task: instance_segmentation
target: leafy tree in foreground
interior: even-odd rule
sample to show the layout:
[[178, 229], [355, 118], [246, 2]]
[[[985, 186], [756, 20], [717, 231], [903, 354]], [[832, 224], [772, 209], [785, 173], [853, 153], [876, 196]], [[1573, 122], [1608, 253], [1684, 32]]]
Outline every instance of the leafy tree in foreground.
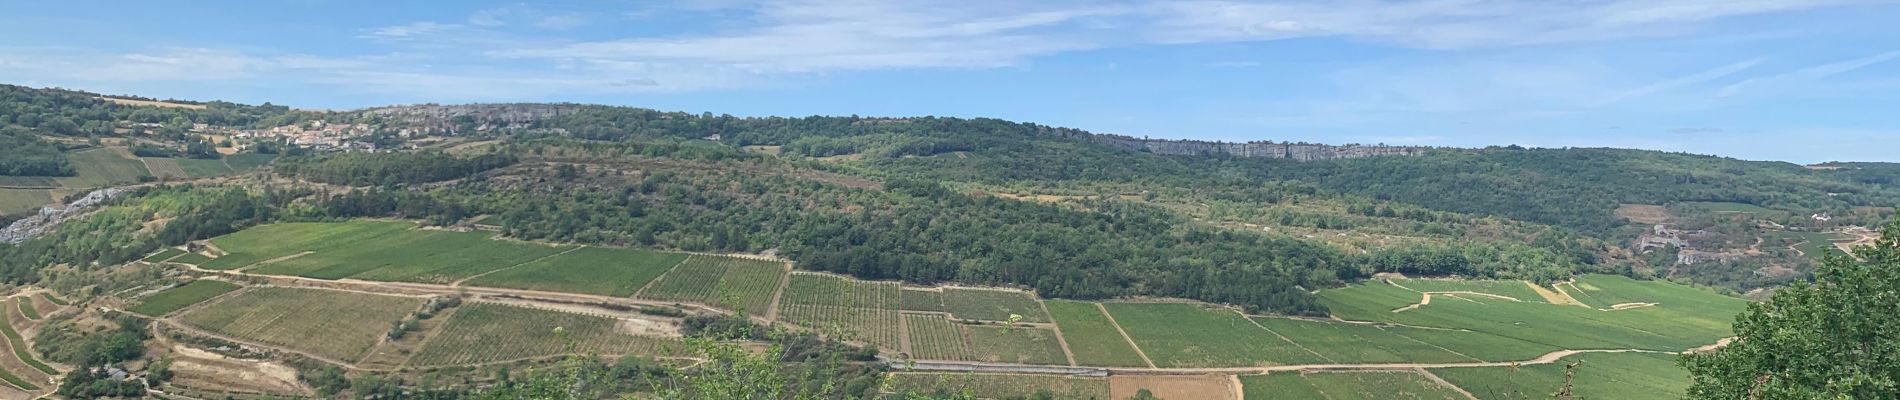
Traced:
[[1729, 345], [1716, 351], [1686, 356], [1682, 362], [1692, 373], [1693, 383], [1688, 392], [1690, 398], [1718, 399], [1900, 399], [1900, 216], [1889, 223], [1875, 245], [1856, 248], [1855, 257], [1831, 253], [1822, 267], [1817, 270], [1812, 283], [1799, 282], [1776, 293], [1769, 301], [1752, 305], [1733, 325], [1738, 337]]

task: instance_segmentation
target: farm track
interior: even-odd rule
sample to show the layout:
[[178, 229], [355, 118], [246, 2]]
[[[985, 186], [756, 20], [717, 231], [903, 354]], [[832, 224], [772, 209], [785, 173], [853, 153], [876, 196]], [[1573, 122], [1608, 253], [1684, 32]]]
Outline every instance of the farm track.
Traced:
[[[1320, 371], [1406, 371], [1418, 369], [1504, 367], [1551, 364], [1565, 357], [1589, 353], [1630, 353], [1681, 354], [1686, 352], [1670, 352], [1640, 349], [1573, 349], [1554, 351], [1530, 360], [1447, 363], [1432, 363], [1300, 364], [1257, 367], [1166, 368], [1086, 367], [1068, 367], [1022, 364], [951, 361], [910, 361], [911, 366], [900, 363], [891, 364], [892, 368], [920, 371], [951, 372], [976, 372], [1077, 375], [1101, 374], [1118, 375], [1199, 375], [1222, 374], [1256, 375], [1277, 372]], [[1719, 343], [1696, 348], [1702, 349], [1723, 344]]]

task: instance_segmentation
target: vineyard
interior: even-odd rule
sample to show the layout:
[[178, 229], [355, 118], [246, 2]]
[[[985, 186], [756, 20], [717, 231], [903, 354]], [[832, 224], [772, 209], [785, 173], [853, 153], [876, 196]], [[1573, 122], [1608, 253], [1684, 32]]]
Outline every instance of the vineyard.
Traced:
[[1135, 343], [1160, 367], [1228, 367], [1323, 363], [1323, 359], [1255, 325], [1245, 317], [1231, 310], [1190, 303], [1105, 303], [1107, 309]]
[[[1425, 333], [1425, 329], [1401, 327], [1382, 327], [1370, 325], [1273, 317], [1252, 317], [1254, 321], [1267, 329], [1319, 354], [1329, 362], [1352, 363], [1453, 362], [1469, 362], [1480, 361], [1409, 337], [1410, 334]], [[1459, 339], [1453, 341], [1469, 343], [1481, 343], [1483, 334], [1458, 331], [1435, 331], [1429, 332]]]
[[758, 315], [767, 314], [773, 297], [786, 272], [782, 263], [732, 257], [692, 255], [668, 272], [639, 295], [644, 298], [667, 301], [695, 302], [730, 309], [743, 309], [747, 314]]
[[238, 289], [238, 286], [227, 282], [208, 280], [197, 280], [186, 284], [170, 288], [140, 299], [138, 304], [128, 308], [128, 311], [148, 316], [160, 316]]
[[904, 322], [908, 331], [912, 348], [911, 358], [922, 360], [967, 360], [966, 339], [958, 325], [947, 320], [944, 316], [935, 314], [903, 314]]
[[447, 283], [486, 272], [523, 263], [561, 252], [565, 247], [493, 239], [493, 232], [461, 232], [418, 229], [403, 231], [373, 240], [361, 241], [347, 247], [316, 250], [311, 254], [279, 261], [251, 270], [262, 274], [293, 275], [323, 279], [353, 278], [371, 280], [434, 283]]
[[943, 303], [943, 295], [942, 291], [913, 289], [906, 288], [900, 293], [902, 310], [913, 311], [940, 312], [948, 312]]
[[489, 303], [467, 303], [454, 313], [422, 350], [408, 361], [411, 366], [442, 366], [492, 363], [576, 353], [608, 355], [635, 354], [660, 356], [678, 354], [682, 351], [680, 342], [675, 339], [630, 334], [617, 319]]
[[167, 247], [157, 253], [155, 253], [141, 260], [144, 261], [154, 263], [168, 260], [174, 257], [184, 254], [184, 251], [176, 248]]
[[[1063, 376], [951, 373], [895, 373], [890, 375], [891, 389], [926, 394], [942, 392], [949, 393], [967, 393], [979, 398], [994, 399], [1037, 398], [1038, 394], [1046, 393], [1056, 399], [1110, 399], [1108, 379], [1102, 378], [1074, 377]], [[1269, 400], [1275, 397], [1261, 397]]]
[[1050, 300], [1045, 303], [1053, 318], [1060, 328], [1064, 337], [1079, 365], [1129, 367], [1143, 367], [1148, 366], [1135, 350], [1119, 333], [1116, 327], [1101, 311], [1095, 303], [1058, 300]]
[[1027, 292], [957, 288], [944, 288], [942, 301], [945, 308], [956, 318], [970, 320], [1007, 321], [1012, 314], [1021, 316], [1023, 322], [1050, 322], [1037, 299]]
[[468, 285], [617, 296], [622, 297], [631, 296], [647, 284], [687, 258], [686, 254], [613, 248], [585, 247], [479, 277], [469, 281]]
[[901, 291], [897, 283], [871, 282], [819, 274], [793, 274], [780, 302], [780, 318], [785, 321], [844, 339], [864, 341], [886, 349], [899, 349], [898, 324], [903, 323], [899, 313]]
[[292, 255], [305, 251], [316, 251], [347, 247], [359, 242], [377, 240], [413, 228], [413, 224], [405, 222], [373, 221], [364, 220], [339, 223], [282, 223], [257, 226], [208, 240], [214, 245], [228, 253], [214, 260], [194, 263], [182, 259], [178, 261], [197, 265], [206, 269], [224, 270], [240, 268], [265, 260]]
[[[1292, 372], [1240, 377], [1247, 399], [1301, 398], [1322, 399], [1376, 399], [1457, 400], [1466, 398], [1456, 391], [1437, 384], [1422, 374], [1406, 371], [1379, 371], [1375, 372], [1327, 372], [1305, 373]], [[1549, 393], [1539, 393], [1535, 396], [1521, 397], [1498, 397], [1498, 399], [1547, 398]]]
[[1582, 362], [1575, 370], [1573, 381], [1576, 399], [1678, 399], [1684, 397], [1688, 384], [1687, 371], [1676, 365], [1677, 356], [1664, 354], [1620, 353], [1590, 353], [1566, 357], [1557, 363], [1514, 367], [1450, 368], [1432, 369], [1431, 372], [1481, 398], [1491, 399], [1550, 398], [1551, 392], [1563, 384], [1564, 364]]
[[40, 320], [42, 317], [30, 299], [30, 296], [21, 301], [17, 301], [19, 310], [23, 316], [31, 320]]
[[[15, 327], [10, 317], [0, 318], [0, 334], [4, 335], [15, 357], [32, 368], [50, 376], [58, 376], [58, 371], [37, 359], [30, 350], [24, 338]], [[10, 299], [6, 305], [11, 307], [17, 300]]]
[[979, 361], [1028, 364], [1059, 365], [1069, 364], [1053, 329], [978, 325], [965, 326], [970, 338], [970, 357]]
[[1544, 298], [1536, 293], [1528, 281], [1508, 280], [1460, 280], [1438, 279], [1396, 279], [1391, 281], [1398, 286], [1420, 292], [1454, 292], [1463, 291], [1492, 294], [1529, 302], [1545, 302]]
[[233, 337], [306, 352], [345, 362], [354, 362], [375, 346], [389, 326], [420, 307], [422, 299], [328, 290], [264, 287], [252, 289], [184, 314], [181, 319], [184, 323], [197, 328]]

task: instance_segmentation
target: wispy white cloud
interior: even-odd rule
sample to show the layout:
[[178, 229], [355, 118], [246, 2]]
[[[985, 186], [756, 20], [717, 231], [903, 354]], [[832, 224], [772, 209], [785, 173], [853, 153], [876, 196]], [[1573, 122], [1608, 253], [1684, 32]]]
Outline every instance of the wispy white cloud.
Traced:
[[1769, 87], [1778, 89], [1786, 86], [1818, 80], [1900, 58], [1900, 51], [1882, 53], [1860, 58], [1812, 66], [1785, 73], [1747, 79], [1723, 87], [1717, 95], [1721, 97], [1735, 96], [1752, 87]]
[[364, 31], [360, 38], [398, 40], [409, 40], [459, 29], [464, 25], [454, 24], [448, 24], [429, 21], [423, 21], [405, 24], [372, 28]]
[[1691, 74], [1661, 81], [1642, 86], [1625, 91], [1604, 100], [1604, 104], [1616, 103], [1631, 99], [1650, 95], [1655, 93], [1708, 82], [1729, 76], [1750, 68], [1764, 61], [1761, 57], [1728, 64]]

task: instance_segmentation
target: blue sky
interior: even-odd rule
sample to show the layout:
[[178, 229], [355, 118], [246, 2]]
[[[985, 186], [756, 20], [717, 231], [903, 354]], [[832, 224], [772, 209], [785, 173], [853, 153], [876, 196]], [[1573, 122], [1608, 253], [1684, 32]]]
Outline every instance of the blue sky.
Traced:
[[1503, 145], [1633, 147], [1807, 163], [1832, 160], [1900, 161], [1900, 5], [1890, 1], [1823, 0], [1257, 1], [834, 1], [726, 0], [613, 2], [164, 1], [108, 2], [6, 0], [0, 19], [0, 82], [149, 96], [344, 109], [399, 103], [566, 101], [746, 115], [986, 116], [1137, 136], [1235, 141], [1264, 140], [1457, 146]]

